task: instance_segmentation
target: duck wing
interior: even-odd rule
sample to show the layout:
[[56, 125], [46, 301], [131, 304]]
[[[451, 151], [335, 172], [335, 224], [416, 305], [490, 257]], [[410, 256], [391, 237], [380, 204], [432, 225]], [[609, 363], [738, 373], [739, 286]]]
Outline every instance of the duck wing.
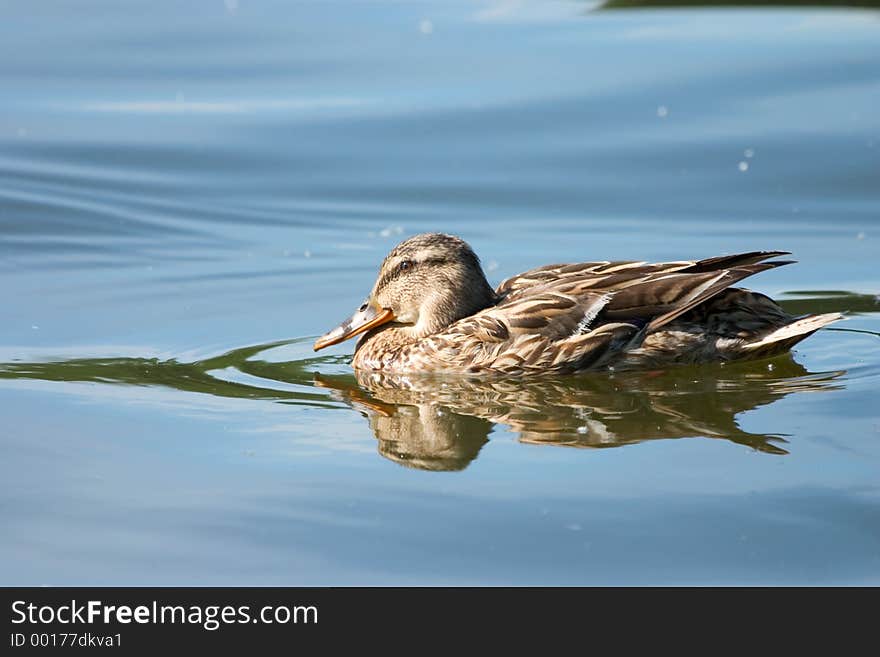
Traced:
[[794, 261], [774, 261], [743, 265], [719, 271], [683, 271], [655, 276], [649, 276], [635, 284], [628, 285], [615, 291], [606, 309], [605, 316], [607, 320], [647, 322], [646, 332], [651, 332], [658, 329], [710, 299], [742, 280], [757, 273], [791, 263]]
[[694, 265], [694, 261], [688, 261], [652, 264], [641, 261], [598, 261], [594, 262], [554, 264], [539, 267], [513, 276], [501, 282], [495, 291], [500, 300], [513, 299], [524, 294], [545, 286], [563, 286], [567, 283], [591, 281], [598, 283], [607, 279], [613, 280], [620, 278], [624, 280], [630, 277], [636, 277], [654, 271], [674, 271]]
[[738, 254], [719, 256], [698, 260], [676, 261], [657, 263], [649, 263], [642, 261], [604, 261], [545, 265], [513, 276], [503, 281], [496, 289], [496, 295], [502, 300], [515, 298], [532, 289], [548, 285], [555, 287], [569, 283], [588, 284], [593, 289], [613, 289], [624, 286], [629, 282], [636, 283], [643, 281], [647, 276], [678, 272], [693, 273], [703, 273], [756, 264], [771, 258], [790, 254], [784, 251], [754, 251]]
[[436, 338], [448, 348], [438, 350], [468, 364], [471, 372], [491, 371], [508, 373], [537, 372], [564, 372], [586, 369], [614, 351], [615, 345], [628, 343], [640, 329], [635, 325], [617, 322], [598, 323], [597, 319], [610, 302], [612, 295], [599, 291], [582, 291], [578, 296], [560, 291], [547, 290], [510, 300], [453, 324], [445, 334]]
[[643, 262], [595, 262], [545, 266], [505, 280], [497, 289], [500, 300], [497, 305], [454, 324], [449, 330], [456, 344], [455, 355], [468, 358], [476, 371], [487, 369], [508, 372], [533, 370], [550, 371], [580, 370], [605, 364], [621, 351], [633, 346], [647, 334], [658, 329], [745, 278], [761, 271], [788, 264], [792, 261], [763, 262], [786, 252], [758, 251], [698, 260], [648, 264]]

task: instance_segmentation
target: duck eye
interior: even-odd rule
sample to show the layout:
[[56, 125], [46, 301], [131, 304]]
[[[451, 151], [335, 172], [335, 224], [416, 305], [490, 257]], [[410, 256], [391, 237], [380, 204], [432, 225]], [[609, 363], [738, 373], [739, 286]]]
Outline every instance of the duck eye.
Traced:
[[414, 263], [410, 260], [403, 260], [398, 266], [398, 271], [402, 272], [408, 270], [412, 268]]

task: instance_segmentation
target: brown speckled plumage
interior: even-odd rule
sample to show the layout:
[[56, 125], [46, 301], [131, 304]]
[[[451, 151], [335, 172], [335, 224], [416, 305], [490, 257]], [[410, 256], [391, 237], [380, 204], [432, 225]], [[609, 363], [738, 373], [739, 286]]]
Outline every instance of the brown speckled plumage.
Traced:
[[[601, 368], [630, 369], [763, 357], [783, 352], [824, 325], [842, 317], [836, 313], [795, 319], [765, 295], [731, 286], [753, 274], [792, 262], [767, 260], [786, 253], [775, 251], [753, 252], [699, 260], [660, 263], [630, 262], [595, 262], [547, 265], [507, 279], [492, 291], [471, 248], [459, 238], [440, 234], [423, 234], [401, 243], [385, 259], [370, 297], [363, 307], [386, 313], [359, 340], [352, 365], [359, 370], [394, 372], [450, 372], [515, 375], [574, 372]], [[342, 340], [359, 331], [348, 331], [354, 317], [316, 343], [316, 349]]]

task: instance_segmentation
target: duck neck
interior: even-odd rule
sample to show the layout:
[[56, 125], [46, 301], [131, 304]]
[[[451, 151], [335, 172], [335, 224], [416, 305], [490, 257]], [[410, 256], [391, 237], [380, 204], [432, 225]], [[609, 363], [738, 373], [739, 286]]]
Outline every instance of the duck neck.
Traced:
[[496, 303], [496, 298], [494, 292], [482, 276], [480, 281], [474, 281], [467, 287], [468, 293], [464, 295], [455, 293], [448, 288], [440, 288], [430, 297], [424, 301], [420, 309], [418, 321], [414, 324], [402, 327], [402, 333], [408, 336], [410, 340], [418, 340], [442, 332], [457, 321], [473, 315]]
[[440, 291], [422, 305], [418, 321], [413, 324], [387, 324], [376, 328], [366, 333], [358, 343], [357, 351], [369, 343], [371, 350], [391, 351], [393, 349], [416, 343], [428, 337], [442, 332], [457, 321], [473, 315], [497, 303], [497, 296], [484, 278], [482, 284], [471, 287], [467, 297], [453, 297], [448, 290]]

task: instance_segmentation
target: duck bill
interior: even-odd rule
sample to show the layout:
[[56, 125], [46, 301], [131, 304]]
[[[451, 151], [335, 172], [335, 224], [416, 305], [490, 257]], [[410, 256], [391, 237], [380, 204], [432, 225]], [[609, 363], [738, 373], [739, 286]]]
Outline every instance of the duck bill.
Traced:
[[314, 350], [317, 351], [329, 346], [334, 345], [365, 332], [373, 328], [392, 321], [396, 318], [391, 310], [380, 308], [371, 301], [367, 301], [361, 308], [338, 326], [322, 336], [314, 344]]

